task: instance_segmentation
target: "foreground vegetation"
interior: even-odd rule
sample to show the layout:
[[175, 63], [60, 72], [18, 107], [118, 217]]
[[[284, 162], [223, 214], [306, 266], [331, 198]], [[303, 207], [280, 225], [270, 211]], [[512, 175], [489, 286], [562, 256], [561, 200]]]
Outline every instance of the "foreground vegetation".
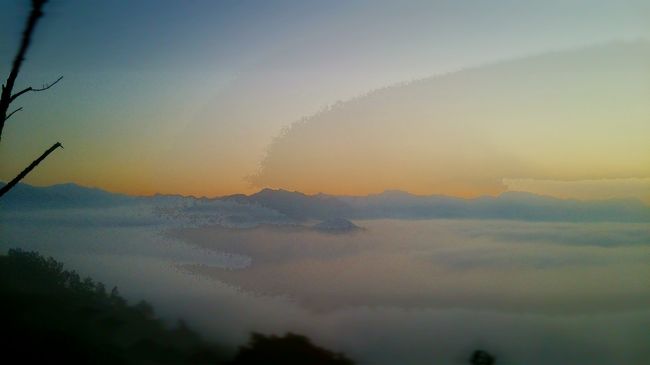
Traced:
[[289, 334], [281, 337], [253, 334], [248, 344], [236, 351], [205, 340], [181, 321], [173, 328], [169, 328], [155, 315], [152, 306], [143, 301], [130, 306], [114, 287], [109, 292], [103, 284], [89, 278], [83, 279], [75, 272], [64, 270], [62, 264], [51, 258], [45, 258], [37, 253], [11, 249], [7, 255], [0, 256], [0, 310], [3, 316], [3, 331], [6, 337], [1, 346], [4, 358], [17, 358], [16, 363], [97, 364], [231, 364], [236, 365], [267, 364], [353, 365], [353, 361], [344, 356], [315, 346], [304, 336]]

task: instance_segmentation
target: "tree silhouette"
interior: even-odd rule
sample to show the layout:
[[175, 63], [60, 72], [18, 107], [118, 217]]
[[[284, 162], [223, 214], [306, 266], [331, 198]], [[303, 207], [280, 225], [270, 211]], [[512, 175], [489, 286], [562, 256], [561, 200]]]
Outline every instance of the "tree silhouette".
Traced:
[[[0, 94], [0, 142], [5, 124], [14, 114], [22, 110], [20, 106], [9, 113], [9, 108], [13, 102], [17, 100], [20, 96], [30, 92], [38, 92], [47, 90], [59, 82], [62, 78], [62, 76], [54, 81], [39, 88], [29, 86], [19, 91], [14, 92], [14, 86], [27, 52], [32, 41], [32, 36], [39, 20], [43, 15], [43, 8], [47, 0], [32, 0], [31, 10], [25, 25], [18, 50], [14, 58], [10, 72], [5, 82], [2, 86], [2, 90]], [[56, 142], [29, 165], [14, 178], [0, 189], [0, 198], [26, 176], [41, 162], [51, 153], [58, 148], [63, 147], [60, 142]]]
[[496, 360], [494, 356], [485, 351], [481, 350], [478, 350], [474, 351], [470, 359], [470, 364], [475, 365], [494, 365]]
[[119, 293], [117, 289], [107, 292], [105, 285], [80, 276], [77, 272], [65, 270], [63, 264], [51, 258], [46, 258], [35, 252], [11, 249], [5, 254], [0, 255], [0, 311], [2, 315], [2, 329], [5, 334], [0, 349], [5, 363], [29, 364], [95, 364], [118, 365], [149, 364], [169, 365], [194, 364], [223, 364], [232, 357], [233, 349], [206, 340], [182, 322], [172, 328], [158, 317], [149, 303], [142, 301], [132, 306]]
[[242, 346], [237, 350], [207, 340], [181, 320], [172, 328], [158, 317], [150, 304], [144, 301], [131, 305], [120, 295], [116, 286], [109, 292], [104, 284], [80, 276], [77, 272], [64, 269], [64, 265], [50, 257], [46, 258], [37, 253], [10, 248], [6, 254], [0, 254], [0, 311], [3, 315], [2, 330], [6, 333], [0, 346], [0, 351], [4, 359], [18, 359], [18, 364], [86, 364], [129, 365], [138, 364], [179, 365], [190, 364], [255, 365], [355, 365], [354, 361], [346, 356], [315, 345], [306, 337], [290, 333], [280, 336], [253, 333], [247, 345]]
[[257, 333], [252, 333], [248, 344], [241, 347], [233, 360], [228, 365], [255, 365], [259, 364], [272, 365], [301, 365], [305, 364], [316, 365], [353, 365], [356, 363], [343, 354], [333, 352], [315, 345], [305, 336], [289, 333], [282, 336], [272, 335], [268, 336]]

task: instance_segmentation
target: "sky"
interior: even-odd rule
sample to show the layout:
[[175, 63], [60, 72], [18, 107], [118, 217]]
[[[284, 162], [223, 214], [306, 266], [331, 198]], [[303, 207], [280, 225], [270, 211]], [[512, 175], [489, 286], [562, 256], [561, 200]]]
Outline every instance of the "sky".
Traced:
[[[17, 105], [25, 108], [7, 124], [0, 147], [0, 179], [7, 181], [54, 142], [65, 144], [24, 181], [37, 185], [71, 182], [132, 194], [173, 193], [206, 196], [253, 192], [267, 186], [314, 193], [365, 194], [394, 188], [424, 194], [444, 194], [468, 197], [517, 189], [566, 198], [600, 199], [632, 196], [650, 203], [650, 172], [647, 168], [650, 150], [642, 144], [650, 111], [637, 102], [645, 97], [648, 59], [637, 59], [650, 37], [650, 5], [645, 1], [399, 1], [109, 1], [52, 0], [38, 28], [18, 85], [40, 85], [64, 75], [63, 81], [48, 92], [23, 96]], [[512, 102], [519, 119], [516, 128], [495, 118], [508, 114], [507, 96], [534, 93], [537, 86], [502, 88], [497, 81], [478, 83], [487, 100], [502, 103], [492, 118], [469, 118], [467, 123], [456, 123], [439, 109], [451, 105], [473, 110], [474, 106], [462, 89], [446, 104], [438, 100], [420, 114], [439, 113], [440, 118], [409, 120], [406, 115], [372, 125], [368, 109], [327, 131], [319, 140], [296, 132], [296, 121], [333, 120], [330, 106], [340, 104], [344, 110], [351, 108], [350, 100], [388, 86], [452, 73], [461, 79], [472, 69], [497, 65], [553, 52], [573, 52], [590, 47], [606, 47], [616, 41], [642, 45], [629, 52], [613, 53], [611, 65], [603, 61], [590, 69], [591, 59], [582, 59], [587, 69], [602, 71], [593, 86], [618, 85], [623, 91], [615, 103], [617, 109], [598, 120], [597, 128], [583, 123], [597, 116], [597, 104], [615, 92], [588, 95], [559, 84], [568, 99], [555, 98], [552, 107], [565, 100], [561, 111], [582, 113], [563, 130], [563, 137], [546, 143], [536, 143], [536, 131], [548, 132], [547, 121]], [[27, 1], [3, 1], [0, 16], [0, 73], [6, 76], [27, 12]], [[395, 125], [403, 122], [412, 127], [411, 136], [425, 136], [433, 131], [450, 143], [431, 149], [420, 143], [404, 144], [395, 134]], [[345, 143], [329, 143], [334, 136], [355, 136], [345, 131], [360, 126], [375, 137], [369, 145], [363, 133]], [[277, 152], [286, 136], [300, 139], [299, 150], [288, 159]], [[595, 153], [607, 135], [615, 135], [610, 162]], [[620, 72], [627, 61], [633, 62], [635, 74]], [[532, 76], [534, 71], [514, 63], [511, 68]], [[565, 164], [564, 156], [584, 156]], [[338, 171], [319, 168], [339, 163]], [[530, 111], [539, 111], [541, 104], [530, 104]], [[399, 150], [406, 154], [387, 154]]]

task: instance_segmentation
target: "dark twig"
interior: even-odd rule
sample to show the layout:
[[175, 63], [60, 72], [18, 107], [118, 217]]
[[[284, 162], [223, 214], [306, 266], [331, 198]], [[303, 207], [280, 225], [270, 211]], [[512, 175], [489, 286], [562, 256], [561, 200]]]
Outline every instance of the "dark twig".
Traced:
[[24, 108], [20, 107], [10, 113], [5, 117], [5, 121], [7, 121], [11, 116], [17, 112], [21, 111]]
[[50, 154], [57, 148], [64, 148], [60, 142], [57, 142], [48, 149], [28, 166], [24, 170], [8, 183], [1, 188], [0, 189], [0, 197], [1, 197], [12, 188], [21, 180], [26, 176], [40, 163]]
[[[19, 48], [14, 58], [10, 72], [5, 82], [2, 86], [0, 96], [0, 139], [6, 121], [17, 112], [23, 109], [20, 107], [8, 114], [8, 110], [11, 103], [22, 94], [32, 91], [37, 92], [47, 90], [59, 82], [64, 77], [60, 77], [52, 83], [44, 85], [40, 88], [29, 87], [14, 94], [13, 90], [15, 82], [20, 70], [27, 51], [31, 43], [34, 30], [39, 19], [43, 14], [42, 9], [47, 0], [31, 0], [32, 5], [31, 10], [24, 28]], [[10, 190], [24, 178], [37, 166], [55, 150], [63, 147], [61, 143], [57, 142], [44, 152], [13, 179], [5, 185], [0, 188], [0, 198]]]
[[30, 86], [30, 87], [26, 88], [15, 94], [11, 96], [10, 101], [11, 102], [12, 102], [21, 95], [27, 92], [34, 91], [32, 92], [37, 92], [44, 91], [50, 88], [56, 84], [62, 79], [63, 79], [63, 76], [60, 76], [57, 80], [52, 83], [44, 85], [42, 88], [34, 88]]

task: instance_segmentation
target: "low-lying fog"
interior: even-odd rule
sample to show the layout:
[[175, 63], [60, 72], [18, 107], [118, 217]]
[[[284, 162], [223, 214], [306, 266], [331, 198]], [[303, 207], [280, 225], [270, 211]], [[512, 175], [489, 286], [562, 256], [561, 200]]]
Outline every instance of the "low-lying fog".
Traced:
[[247, 229], [181, 225], [150, 213], [146, 206], [138, 210], [59, 210], [12, 213], [3, 212], [0, 218], [0, 249], [4, 252], [15, 247], [38, 251], [64, 262], [68, 268], [115, 286], [132, 301], [145, 299], [153, 303], [158, 313], [171, 321], [180, 317], [215, 340], [240, 345], [251, 331], [283, 333], [290, 330], [308, 335], [321, 345], [346, 353], [363, 364], [465, 364], [471, 351], [479, 347], [497, 355], [499, 364], [613, 364], [642, 365], [650, 358], [650, 228], [645, 224], [607, 223], [564, 223], [475, 220], [382, 220], [354, 221], [365, 229], [349, 233], [330, 234], [307, 229], [263, 225]]

